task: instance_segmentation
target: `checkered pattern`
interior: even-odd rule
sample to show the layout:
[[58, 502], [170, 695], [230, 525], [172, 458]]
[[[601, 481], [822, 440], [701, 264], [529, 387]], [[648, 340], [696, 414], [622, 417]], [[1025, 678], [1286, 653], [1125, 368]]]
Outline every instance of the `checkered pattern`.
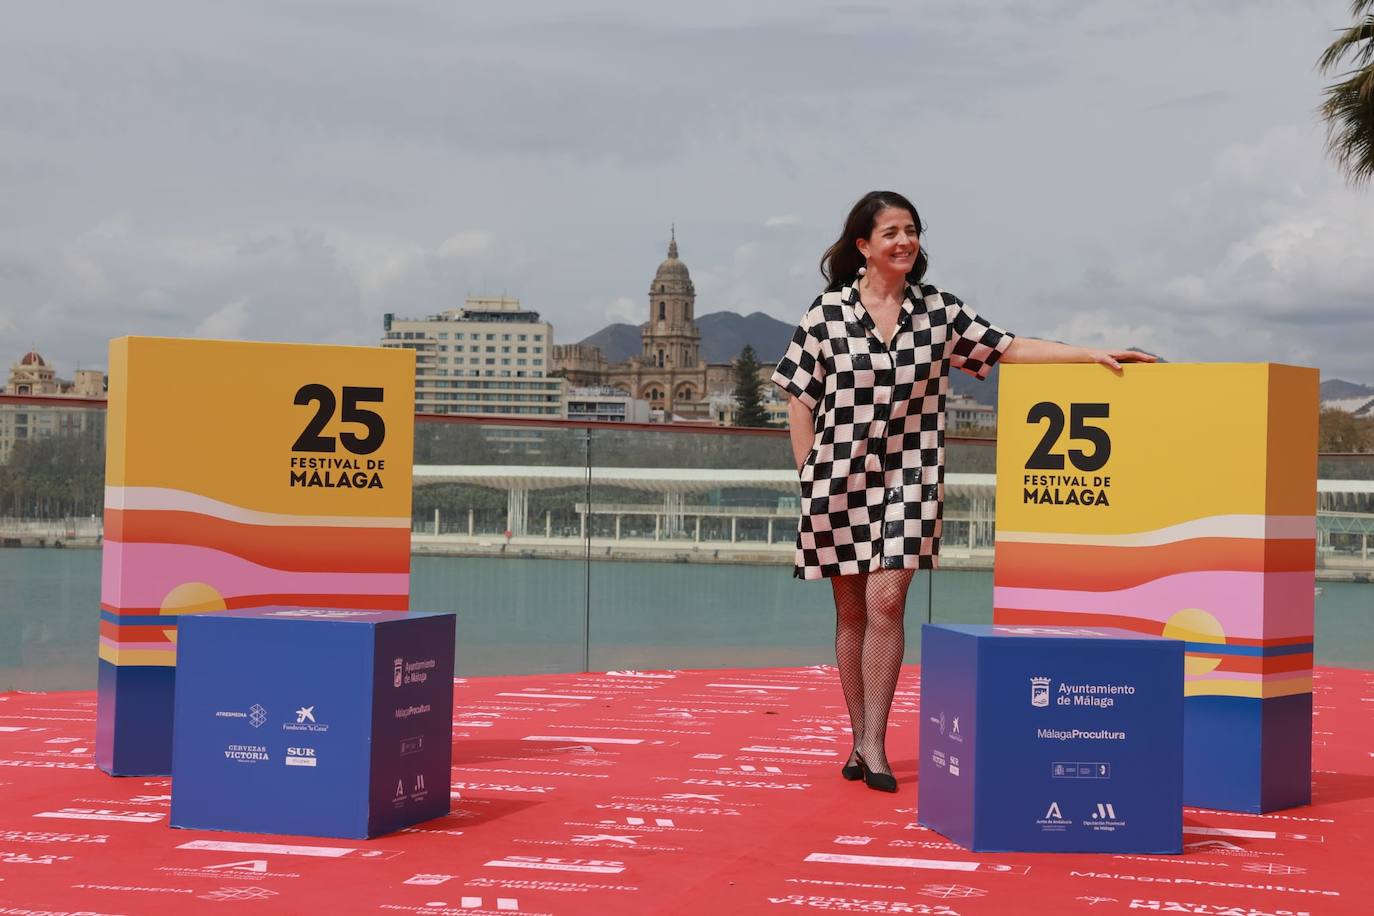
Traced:
[[802, 503], [794, 575], [810, 579], [892, 568], [932, 568], [937, 564], [943, 507], [945, 403], [950, 368], [962, 369], [982, 380], [1006, 350], [1014, 336], [983, 320], [957, 297], [928, 285], [907, 288], [904, 308], [890, 347], [882, 344], [853, 284], [820, 296], [806, 313], [772, 379], [814, 412], [816, 442], [801, 471]]

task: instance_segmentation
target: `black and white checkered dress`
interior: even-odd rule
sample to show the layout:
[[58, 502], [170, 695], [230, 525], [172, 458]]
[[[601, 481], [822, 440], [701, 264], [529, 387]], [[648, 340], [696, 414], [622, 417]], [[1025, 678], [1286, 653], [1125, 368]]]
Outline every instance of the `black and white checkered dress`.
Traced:
[[801, 471], [802, 500], [794, 576], [812, 579], [892, 568], [932, 568], [937, 565], [943, 506], [945, 405], [951, 366], [983, 379], [1012, 342], [1013, 335], [985, 321], [959, 299], [930, 285], [909, 286], [890, 346], [883, 344], [854, 284], [820, 296], [804, 316], [772, 380], [813, 410], [817, 436]]

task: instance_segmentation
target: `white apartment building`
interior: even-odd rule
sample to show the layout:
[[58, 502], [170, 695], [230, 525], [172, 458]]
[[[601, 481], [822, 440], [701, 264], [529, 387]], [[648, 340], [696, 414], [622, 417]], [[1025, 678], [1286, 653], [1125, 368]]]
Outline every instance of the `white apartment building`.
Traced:
[[946, 399], [947, 425], [949, 429], [974, 429], [995, 430], [997, 423], [996, 408], [982, 404], [965, 395], [950, 394]]
[[501, 297], [467, 297], [463, 307], [420, 319], [398, 318], [391, 313], [385, 314], [382, 346], [412, 349], [416, 354], [416, 412], [428, 413], [492, 414], [509, 416], [562, 417], [565, 412], [565, 380], [548, 376], [554, 329], [535, 312], [522, 310], [518, 299]]
[[651, 421], [650, 404], [646, 401], [635, 398], [625, 391], [608, 387], [570, 388], [567, 394], [567, 419], [607, 422], [647, 423]]

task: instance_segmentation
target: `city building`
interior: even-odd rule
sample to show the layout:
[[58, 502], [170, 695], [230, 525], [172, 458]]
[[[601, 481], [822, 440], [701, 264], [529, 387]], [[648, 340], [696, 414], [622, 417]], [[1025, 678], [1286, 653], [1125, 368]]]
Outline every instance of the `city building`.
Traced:
[[552, 353], [553, 327], [536, 312], [521, 309], [518, 299], [499, 297], [468, 297], [462, 309], [453, 309], [422, 319], [399, 318], [389, 313], [384, 316], [384, 347], [413, 349], [416, 355], [416, 412], [448, 414], [455, 413], [534, 417], [563, 417], [566, 381], [548, 375]]
[[770, 375], [770, 379], [766, 382], [768, 394], [763, 401], [763, 406], [769, 423], [774, 426], [784, 428], [788, 427], [789, 415], [787, 397], [771, 381], [771, 373], [774, 367], [770, 366], [766, 367]]
[[622, 389], [607, 387], [571, 388], [567, 393], [567, 419], [607, 422], [622, 422], [647, 423], [651, 421], [651, 407], [646, 401], [635, 398]]
[[691, 420], [719, 422], [711, 400], [732, 394], [735, 382], [731, 363], [707, 363], [700, 355], [700, 333], [695, 323], [695, 290], [687, 266], [680, 259], [674, 232], [669, 243], [666, 259], [659, 265], [648, 290], [648, 320], [641, 325], [642, 352], [622, 363], [609, 363], [597, 347], [584, 345], [560, 346], [553, 355], [552, 371], [581, 386], [610, 386], [648, 403], [657, 416], [665, 420]]
[[[770, 381], [774, 368], [771, 364], [760, 368], [761, 391], [762, 395], [761, 403], [768, 425], [786, 429], [789, 420], [787, 396]], [[711, 417], [717, 426], [735, 426], [738, 404], [732, 393], [713, 395], [710, 400]]]
[[104, 399], [106, 395], [105, 377], [103, 371], [77, 369], [73, 380], [69, 381], [57, 378], [53, 367], [36, 351], [30, 351], [11, 367], [4, 393], [12, 395], [59, 396], [94, 399]]
[[553, 346], [551, 350], [552, 364], [555, 368], [552, 372], [567, 380], [569, 385], [577, 387], [600, 387], [604, 381], [609, 367], [607, 360], [599, 347], [585, 344], [565, 344]]
[[952, 394], [947, 397], [946, 406], [948, 428], [952, 431], [964, 429], [995, 431], [997, 423], [997, 413], [994, 407], [982, 404], [965, 395]]
[[[80, 409], [80, 404], [71, 406], [16, 404], [0, 409], [0, 464], [7, 463], [16, 444], [52, 436], [97, 433], [103, 436], [105, 411], [101, 409]], [[6, 395], [103, 400], [107, 397], [105, 374], [98, 370], [76, 370], [74, 380], [57, 378], [55, 369], [36, 351], [29, 351], [12, 365], [4, 390]]]

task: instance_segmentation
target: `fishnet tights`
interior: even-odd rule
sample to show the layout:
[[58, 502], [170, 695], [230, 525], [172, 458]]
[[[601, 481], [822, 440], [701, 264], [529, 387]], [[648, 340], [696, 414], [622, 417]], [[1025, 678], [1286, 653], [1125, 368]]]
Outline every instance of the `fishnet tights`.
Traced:
[[884, 750], [887, 722], [904, 653], [904, 615], [906, 595], [914, 570], [892, 569], [831, 578], [837, 616], [836, 637], [836, 655], [842, 688], [851, 721], [853, 748], [847, 763], [854, 764], [859, 754], [871, 771], [884, 773], [892, 772]]

